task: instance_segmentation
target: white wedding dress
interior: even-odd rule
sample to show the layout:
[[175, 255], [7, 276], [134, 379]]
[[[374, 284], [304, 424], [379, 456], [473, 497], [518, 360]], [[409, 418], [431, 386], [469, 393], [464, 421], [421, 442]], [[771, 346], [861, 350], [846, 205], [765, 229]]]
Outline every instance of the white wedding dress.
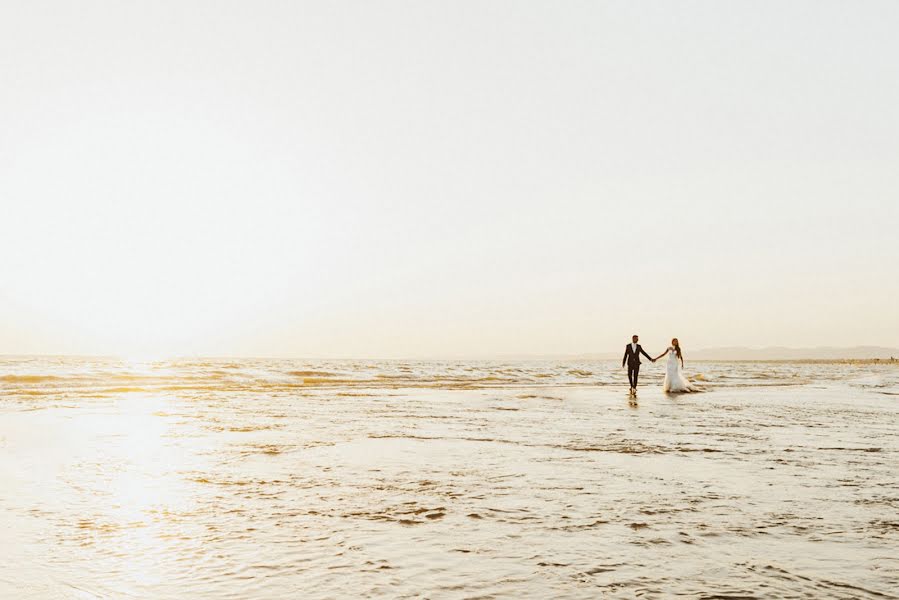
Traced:
[[681, 362], [674, 347], [668, 347], [668, 356], [666, 372], [663, 384], [663, 392], [678, 393], [693, 392], [700, 391], [697, 387], [692, 385], [682, 372]]

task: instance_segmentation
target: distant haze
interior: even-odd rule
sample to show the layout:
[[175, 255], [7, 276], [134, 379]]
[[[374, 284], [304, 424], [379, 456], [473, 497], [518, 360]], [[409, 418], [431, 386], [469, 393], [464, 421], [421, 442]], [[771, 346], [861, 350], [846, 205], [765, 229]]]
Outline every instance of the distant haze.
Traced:
[[[758, 348], [737, 347], [717, 348], [707, 348], [688, 351], [684, 349], [684, 356], [689, 360], [826, 360], [852, 359], [854, 360], [899, 358], [899, 348], [891, 348], [871, 346], [859, 346], [846, 348], [830, 347], [806, 348], [772, 347]], [[577, 356], [553, 357], [586, 360], [606, 360], [621, 359], [624, 351], [615, 353], [609, 352]], [[648, 352], [661, 354], [664, 350], [663, 346], [656, 347], [645, 344]]]
[[3, 2], [0, 13], [0, 353], [361, 357], [556, 355], [613, 352], [637, 332], [655, 351], [677, 335], [688, 349], [722, 347], [899, 345], [899, 35], [899, 3], [890, 1], [684, 2], [390, 1], [255, 2], [208, 1], [100, 2]]
[[692, 358], [699, 360], [772, 360], [821, 359], [821, 360], [840, 359], [880, 359], [899, 358], [899, 349], [868, 346], [847, 348], [825, 347], [813, 348], [788, 348], [784, 347], [750, 348], [719, 348], [700, 350], [693, 353]]

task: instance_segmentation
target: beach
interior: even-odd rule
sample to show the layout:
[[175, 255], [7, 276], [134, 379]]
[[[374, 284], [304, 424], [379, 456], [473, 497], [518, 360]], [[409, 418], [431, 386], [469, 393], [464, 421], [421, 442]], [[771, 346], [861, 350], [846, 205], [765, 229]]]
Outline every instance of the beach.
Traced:
[[628, 404], [626, 374], [616, 362], [182, 360], [138, 363], [117, 359], [20, 358], [0, 359], [0, 528], [0, 597], [7, 598], [408, 598], [894, 598], [899, 582], [899, 365], [868, 363], [690, 363], [685, 370], [706, 392], [670, 396], [661, 392], [662, 366], [644, 364], [637, 406]]

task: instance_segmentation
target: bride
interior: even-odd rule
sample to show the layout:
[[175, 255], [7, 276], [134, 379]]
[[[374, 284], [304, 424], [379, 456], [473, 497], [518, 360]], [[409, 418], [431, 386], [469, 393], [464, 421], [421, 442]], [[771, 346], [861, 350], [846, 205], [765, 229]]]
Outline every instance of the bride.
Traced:
[[675, 393], [700, 391], [699, 388], [691, 384], [687, 378], [683, 375], [683, 355], [677, 338], [673, 338], [670, 347], [663, 353], [655, 358], [653, 362], [658, 359], [668, 355], [667, 367], [663, 385], [663, 391]]

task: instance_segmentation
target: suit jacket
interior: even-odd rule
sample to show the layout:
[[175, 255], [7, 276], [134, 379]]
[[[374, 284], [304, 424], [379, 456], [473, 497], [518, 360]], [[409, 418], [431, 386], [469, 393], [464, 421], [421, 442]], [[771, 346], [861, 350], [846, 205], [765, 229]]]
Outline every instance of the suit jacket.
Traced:
[[631, 344], [627, 344], [622, 362], [622, 366], [626, 364], [631, 367], [638, 367], [641, 363], [640, 358], [640, 354], [642, 354], [648, 359], [652, 360], [652, 358], [643, 350], [641, 345], [637, 344], [636, 347], [636, 351], [634, 351]]

